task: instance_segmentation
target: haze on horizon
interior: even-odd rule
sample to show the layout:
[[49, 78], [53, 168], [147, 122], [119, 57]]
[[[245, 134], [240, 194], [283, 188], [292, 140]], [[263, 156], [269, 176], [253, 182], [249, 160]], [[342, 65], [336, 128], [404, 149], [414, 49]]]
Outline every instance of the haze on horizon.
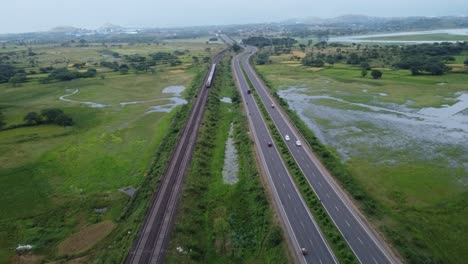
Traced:
[[239, 0], [235, 1], [219, 0], [181, 0], [177, 1], [143, 0], [124, 1], [120, 0], [86, 0], [76, 1], [50, 0], [17, 0], [2, 3], [2, 14], [0, 18], [0, 33], [11, 33], [45, 31], [57, 26], [71, 26], [83, 28], [96, 28], [107, 23], [117, 24], [126, 27], [161, 27], [184, 26], [239, 24], [282, 21], [293, 18], [314, 17], [328, 18], [348, 14], [357, 14], [385, 17], [421, 16], [468, 16], [468, 3], [464, 0], [431, 1], [423, 0], [403, 0], [383, 1], [357, 0], [353, 1], [341, 0], [318, 1], [304, 0]]

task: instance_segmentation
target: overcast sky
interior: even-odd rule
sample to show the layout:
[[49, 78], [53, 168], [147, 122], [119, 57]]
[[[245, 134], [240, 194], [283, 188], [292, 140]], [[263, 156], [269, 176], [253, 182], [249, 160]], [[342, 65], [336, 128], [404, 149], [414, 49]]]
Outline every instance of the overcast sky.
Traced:
[[0, 33], [6, 33], [40, 31], [48, 30], [56, 26], [72, 26], [88, 28], [96, 28], [106, 23], [116, 24], [127, 27], [155, 27], [230, 24], [241, 24], [257, 22], [271, 22], [300, 17], [333, 17], [345, 14], [360, 14], [376, 16], [401, 16], [422, 15], [426, 16], [461, 15], [468, 15], [468, 0], [395, 0], [387, 1], [365, 0], [224, 0], [107, 0], [4, 0], [1, 4], [2, 11], [0, 15]]

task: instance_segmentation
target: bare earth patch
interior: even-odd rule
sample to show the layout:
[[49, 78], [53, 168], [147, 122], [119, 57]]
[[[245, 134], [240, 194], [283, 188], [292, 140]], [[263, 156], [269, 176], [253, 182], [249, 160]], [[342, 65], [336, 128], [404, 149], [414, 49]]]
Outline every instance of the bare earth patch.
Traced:
[[58, 254], [63, 255], [67, 254], [69, 255], [79, 253], [87, 250], [92, 247], [105, 237], [114, 229], [115, 225], [112, 221], [108, 220], [96, 224], [85, 227], [77, 233], [74, 234], [62, 242], [58, 246]]
[[325, 68], [317, 67], [310, 67], [306, 69], [306, 70], [310, 71], [315, 71], [313, 72], [319, 71], [324, 69]]
[[44, 256], [39, 255], [27, 254], [26, 255], [16, 256], [13, 257], [11, 261], [11, 263], [20, 264], [30, 264], [41, 263], [44, 258]]
[[298, 57], [303, 58], [305, 57], [305, 52], [295, 50], [291, 52], [293, 53], [292, 54]]

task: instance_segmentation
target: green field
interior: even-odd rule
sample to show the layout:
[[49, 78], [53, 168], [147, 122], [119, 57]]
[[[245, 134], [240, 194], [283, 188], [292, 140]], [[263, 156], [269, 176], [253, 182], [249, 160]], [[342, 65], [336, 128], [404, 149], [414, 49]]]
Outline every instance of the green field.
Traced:
[[[185, 54], [179, 57], [183, 64], [177, 66], [157, 65], [154, 73], [131, 73], [123, 75], [97, 65], [98, 77], [45, 84], [39, 84], [36, 80], [41, 74], [29, 75], [30, 81], [17, 87], [6, 84], [0, 84], [0, 108], [8, 125], [21, 124], [26, 113], [47, 108], [59, 108], [74, 119], [75, 124], [69, 128], [52, 125], [41, 125], [0, 131], [0, 184], [3, 192], [0, 207], [0, 263], [9, 263], [15, 253], [14, 249], [19, 244], [33, 244], [33, 257], [50, 261], [55, 259], [72, 258], [74, 254], [81, 256], [86, 253], [76, 249], [68, 251], [58, 250], [62, 242], [72, 235], [107, 219], [117, 224], [129, 198], [117, 189], [128, 186], [138, 187], [147, 174], [153, 159], [153, 153], [169, 130], [173, 116], [180, 107], [170, 113], [160, 112], [150, 112], [150, 107], [169, 103], [173, 94], [161, 93], [165, 87], [176, 85], [190, 86], [194, 77], [205, 69], [205, 63], [194, 64], [192, 56], [212, 56], [222, 46], [177, 42], [161, 45], [124, 45], [110, 49], [121, 54], [134, 54], [147, 55], [154, 52], [184, 50]], [[102, 47], [98, 45], [83, 48], [72, 47], [32, 46], [38, 61], [36, 66], [28, 68], [27, 71], [46, 66], [64, 67], [73, 63], [84, 62], [90, 66], [108, 58], [102, 55]], [[113, 105], [108, 107], [94, 108], [84, 104], [62, 101], [58, 97], [78, 91], [65, 99]], [[17, 59], [20, 65], [26, 66], [27, 58], [20, 55]], [[121, 102], [157, 100], [122, 106]], [[93, 236], [89, 235], [89, 243], [94, 246]], [[94, 211], [103, 208], [107, 211], [100, 213]], [[187, 95], [187, 89], [181, 96]]]
[[[384, 68], [382, 79], [361, 78], [360, 68], [342, 64], [315, 70], [301, 66], [299, 62], [290, 60], [288, 55], [270, 56], [272, 64], [255, 66], [274, 90], [280, 92], [290, 91], [286, 94], [289, 105], [328, 147], [340, 157], [354, 180], [377, 204], [378, 210], [370, 219], [409, 263], [461, 263], [468, 258], [466, 238], [462, 235], [468, 233], [466, 202], [468, 198], [466, 183], [468, 173], [465, 166], [467, 158], [468, 146], [457, 137], [452, 137], [452, 130], [439, 128], [441, 120], [423, 117], [411, 119], [405, 115], [415, 114], [422, 108], [454, 104], [460, 92], [467, 92], [468, 74], [450, 73], [440, 76], [411, 76], [409, 72]], [[466, 137], [466, 130], [457, 130], [461, 138]], [[300, 90], [290, 90], [291, 86]], [[395, 110], [402, 113], [388, 112]]]
[[446, 33], [439, 33], [435, 34], [418, 34], [412, 35], [392, 36], [372, 37], [366, 38], [362, 38], [362, 40], [373, 40], [386, 41], [384, 40], [393, 41], [468, 41], [468, 35], [454, 35]]

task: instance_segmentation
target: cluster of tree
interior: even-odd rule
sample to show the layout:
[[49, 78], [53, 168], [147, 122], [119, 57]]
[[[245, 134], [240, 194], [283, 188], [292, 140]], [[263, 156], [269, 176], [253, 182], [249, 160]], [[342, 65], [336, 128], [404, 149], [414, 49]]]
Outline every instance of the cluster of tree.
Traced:
[[402, 48], [400, 52], [401, 60], [393, 65], [396, 67], [402, 69], [409, 69], [413, 75], [417, 75], [425, 73], [433, 75], [441, 75], [451, 70], [445, 63], [456, 60], [452, 55], [458, 55], [463, 51], [468, 49], [468, 45], [466, 42], [450, 43], [445, 42], [443, 43], [413, 45], [409, 45]]
[[329, 54], [327, 55], [319, 52], [315, 55], [315, 57], [313, 53], [309, 53], [301, 60], [303, 65], [305, 66], [314, 67], [322, 67], [327, 63], [331, 65], [333, 65], [337, 60], [336, 56]]
[[94, 68], [88, 68], [87, 71], [82, 73], [77, 71], [71, 71], [66, 68], [55, 68], [49, 73], [48, 77], [42, 78], [39, 81], [42, 83], [47, 83], [54, 80], [63, 81], [68, 81], [79, 78], [91, 78], [96, 76], [98, 71]]
[[116, 61], [112, 62], [106, 61], [102, 61], [101, 63], [100, 61], [100, 66], [109, 68], [113, 70], [115, 72], [121, 72], [119, 73], [124, 74], [128, 73], [129, 69], [129, 66], [126, 64], [120, 64], [117, 62]]
[[292, 38], [275, 38], [255, 37], [250, 37], [242, 40], [242, 43], [249, 45], [256, 46], [261, 48], [262, 47], [273, 45], [278, 45], [288, 47], [292, 47], [298, 41]]
[[428, 73], [432, 75], [442, 75], [452, 69], [444, 63], [440, 57], [429, 57], [418, 55], [417, 56], [403, 57], [401, 61], [395, 64], [395, 66], [401, 69], [409, 69], [412, 75], [419, 75], [423, 73]]
[[318, 56], [314, 56], [313, 54], [308, 54], [302, 59], [302, 63], [304, 66], [315, 67], [323, 67], [324, 65], [324, 63], [323, 59]]
[[177, 60], [178, 58], [177, 56], [169, 52], [158, 52], [150, 54], [150, 56], [154, 61], [161, 62], [168, 62], [173, 60]]
[[232, 46], [233, 51], [237, 53], [238, 52], [241, 50], [241, 46], [236, 43]]
[[13, 84], [15, 86], [19, 83], [27, 81], [26, 74], [24, 70], [25, 69], [16, 69], [12, 66], [8, 64], [0, 64], [0, 83], [4, 83], [8, 82]]
[[25, 124], [29, 126], [44, 124], [55, 124], [65, 126], [71, 126], [74, 124], [72, 118], [64, 114], [64, 113], [61, 109], [53, 108], [41, 110], [40, 115], [36, 112], [29, 112], [24, 118]]
[[269, 57], [270, 56], [268, 52], [264, 51], [263, 51], [259, 53], [258, 54], [256, 57], [256, 63], [257, 65], [261, 65], [268, 64], [270, 62]]

